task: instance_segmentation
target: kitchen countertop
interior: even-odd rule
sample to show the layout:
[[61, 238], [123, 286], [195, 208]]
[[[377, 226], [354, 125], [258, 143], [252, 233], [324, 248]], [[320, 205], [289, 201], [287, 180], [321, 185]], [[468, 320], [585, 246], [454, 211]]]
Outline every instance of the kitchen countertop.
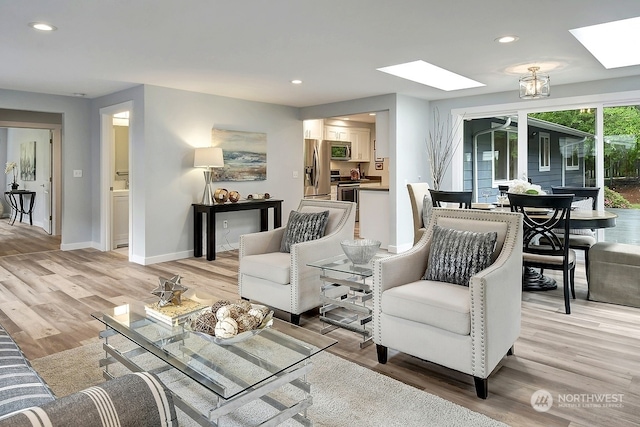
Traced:
[[389, 191], [389, 187], [387, 186], [362, 186], [358, 189], [361, 193], [361, 191]]

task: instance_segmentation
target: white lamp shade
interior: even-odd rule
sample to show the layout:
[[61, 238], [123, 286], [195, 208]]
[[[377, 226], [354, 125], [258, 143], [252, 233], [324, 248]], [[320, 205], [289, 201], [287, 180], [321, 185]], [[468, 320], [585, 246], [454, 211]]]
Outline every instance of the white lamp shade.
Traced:
[[220, 168], [224, 167], [223, 152], [222, 148], [216, 147], [206, 147], [204, 148], [196, 148], [194, 156], [194, 167]]

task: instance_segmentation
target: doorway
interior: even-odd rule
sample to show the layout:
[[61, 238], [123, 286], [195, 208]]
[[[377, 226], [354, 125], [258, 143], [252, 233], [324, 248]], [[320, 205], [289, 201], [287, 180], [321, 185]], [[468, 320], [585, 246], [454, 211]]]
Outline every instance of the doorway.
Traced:
[[[48, 235], [61, 235], [61, 205], [60, 200], [61, 186], [60, 181], [61, 165], [61, 126], [49, 123], [34, 123], [15, 121], [6, 121], [0, 120], [0, 127], [2, 134], [0, 148], [0, 158], [3, 164], [10, 162], [16, 162], [16, 180], [19, 189], [34, 192], [34, 204], [31, 217], [34, 225], [42, 228]], [[5, 178], [6, 190], [13, 181], [13, 176], [7, 174]], [[1, 201], [4, 207], [5, 215], [9, 215], [9, 205]], [[28, 112], [13, 112], [17, 114], [28, 114]], [[29, 221], [27, 215], [23, 221]]]
[[130, 165], [131, 140], [130, 113], [132, 109], [132, 101], [101, 109], [101, 229], [101, 249], [106, 251], [126, 249], [130, 260], [133, 252], [133, 242], [131, 228], [131, 207], [133, 203], [133, 196]]

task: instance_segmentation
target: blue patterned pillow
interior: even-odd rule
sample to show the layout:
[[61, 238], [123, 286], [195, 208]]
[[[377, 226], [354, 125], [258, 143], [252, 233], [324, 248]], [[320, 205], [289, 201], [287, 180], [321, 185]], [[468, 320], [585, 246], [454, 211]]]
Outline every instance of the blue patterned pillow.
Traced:
[[312, 213], [303, 213], [295, 211], [291, 211], [284, 235], [283, 236], [280, 249], [281, 252], [290, 252], [291, 245], [298, 243], [317, 239], [324, 236], [329, 216], [329, 210]]
[[491, 256], [496, 247], [497, 232], [475, 232], [458, 230], [446, 228], [435, 225], [429, 256], [428, 265], [423, 279], [457, 284], [465, 286], [469, 286], [470, 277], [489, 266], [491, 262]]

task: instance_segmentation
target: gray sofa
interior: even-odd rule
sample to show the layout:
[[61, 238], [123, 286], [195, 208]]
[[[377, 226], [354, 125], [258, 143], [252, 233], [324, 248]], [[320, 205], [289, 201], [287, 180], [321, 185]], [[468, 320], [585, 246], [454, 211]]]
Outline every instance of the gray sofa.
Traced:
[[37, 426], [47, 425], [56, 426], [66, 426], [101, 427], [107, 425], [132, 426], [178, 426], [176, 414], [171, 394], [155, 375], [148, 373], [139, 373], [126, 375], [62, 398], [57, 398], [43, 380], [31, 366], [17, 345], [0, 324], [0, 427]]

